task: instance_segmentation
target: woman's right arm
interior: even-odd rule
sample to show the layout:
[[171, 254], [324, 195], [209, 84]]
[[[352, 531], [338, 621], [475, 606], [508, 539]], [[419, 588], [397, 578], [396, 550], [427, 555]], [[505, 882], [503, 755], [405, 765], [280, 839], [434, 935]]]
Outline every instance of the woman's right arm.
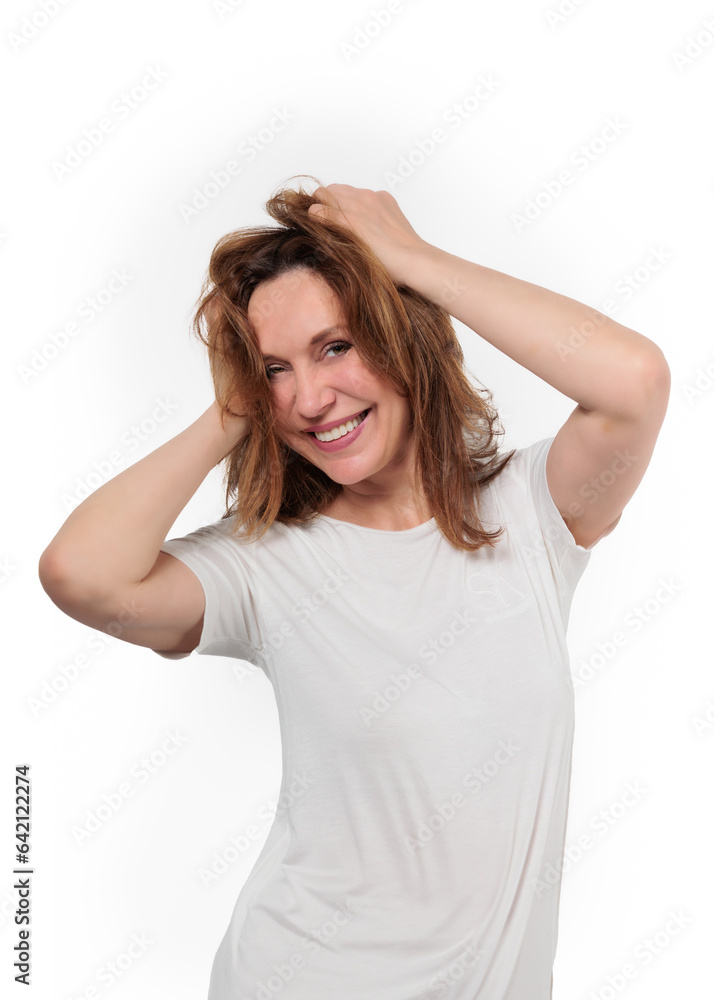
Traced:
[[190, 652], [199, 643], [205, 607], [204, 592], [195, 574], [181, 561], [159, 550], [176, 519], [211, 470], [234, 449], [248, 431], [248, 417], [226, 414], [222, 424], [220, 407], [215, 402], [192, 425], [96, 490], [71, 513], [40, 557], [38, 571], [43, 590], [62, 611], [78, 621], [132, 643], [161, 651]]

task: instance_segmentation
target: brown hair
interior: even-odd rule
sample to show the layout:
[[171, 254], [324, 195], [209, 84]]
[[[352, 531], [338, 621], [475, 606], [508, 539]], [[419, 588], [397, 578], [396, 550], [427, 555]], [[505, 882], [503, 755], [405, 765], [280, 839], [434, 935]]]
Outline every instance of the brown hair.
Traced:
[[503, 470], [514, 452], [499, 455], [496, 436], [502, 433], [489, 391], [475, 389], [464, 370], [462, 350], [447, 310], [405, 285], [396, 285], [377, 256], [350, 228], [307, 213], [310, 205], [319, 201], [301, 187], [291, 188], [284, 184], [265, 204], [266, 211], [279, 225], [246, 227], [226, 234], [214, 246], [192, 329], [207, 348], [216, 397], [222, 409], [230, 413], [230, 400], [240, 399], [240, 411], [249, 417], [249, 431], [225, 460], [226, 518], [235, 515], [235, 533], [242, 527], [249, 536], [260, 537], [275, 520], [287, 525], [307, 524], [327, 508], [343, 488], [279, 438], [270, 385], [255, 329], [246, 316], [250, 297], [258, 284], [293, 270], [306, 268], [318, 274], [339, 298], [355, 348], [366, 367], [410, 402], [417, 468], [426, 500], [443, 535], [457, 548], [472, 552], [484, 545], [494, 545], [504, 528], [487, 532], [478, 517], [479, 490]]

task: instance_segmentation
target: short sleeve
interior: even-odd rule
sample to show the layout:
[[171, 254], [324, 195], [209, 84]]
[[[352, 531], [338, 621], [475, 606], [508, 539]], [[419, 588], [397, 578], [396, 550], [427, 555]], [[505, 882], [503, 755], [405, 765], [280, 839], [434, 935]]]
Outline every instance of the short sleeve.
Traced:
[[530, 526], [526, 528], [526, 543], [536, 551], [544, 552], [547, 556], [556, 586], [568, 604], [577, 583], [589, 562], [591, 551], [578, 544], [563, 519], [549, 491], [546, 474], [546, 460], [554, 435], [517, 451], [512, 462], [512, 474], [518, 479], [528, 499], [532, 512]]
[[[194, 572], [202, 586], [205, 597], [205, 608], [203, 628], [195, 653], [243, 659], [264, 669], [261, 632], [257, 603], [258, 598], [255, 578], [241, 545], [230, 533], [230, 521], [226, 519], [200, 528], [183, 537], [166, 540], [160, 550], [178, 558]], [[161, 656], [171, 659], [182, 658], [191, 654], [155, 651]]]

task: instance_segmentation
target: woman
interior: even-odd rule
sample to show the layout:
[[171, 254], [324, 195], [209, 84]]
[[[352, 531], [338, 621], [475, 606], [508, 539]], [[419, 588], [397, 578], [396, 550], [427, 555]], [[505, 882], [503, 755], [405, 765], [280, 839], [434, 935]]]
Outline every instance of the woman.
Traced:
[[[224, 237], [215, 247], [194, 327], [208, 347], [217, 400], [187, 429], [97, 490], [70, 515], [39, 561], [42, 584], [60, 609], [88, 625], [172, 658], [197, 652], [242, 658], [261, 667], [274, 685], [284, 747], [280, 806], [262, 851], [242, 890], [212, 969], [208, 999], [361, 1000], [545, 1000], [551, 996], [560, 889], [547, 874], [560, 866], [564, 844], [573, 730], [573, 695], [565, 636], [571, 598], [595, 543], [612, 530], [647, 469], [668, 402], [670, 369], [654, 342], [571, 299], [449, 254], [419, 238], [389, 193], [334, 184], [308, 192], [284, 188], [265, 206], [280, 226], [245, 229]], [[578, 404], [556, 434], [503, 456], [496, 447], [496, 412], [468, 380], [449, 314]], [[210, 470], [225, 458], [227, 514], [183, 538], [164, 541], [175, 520]]]

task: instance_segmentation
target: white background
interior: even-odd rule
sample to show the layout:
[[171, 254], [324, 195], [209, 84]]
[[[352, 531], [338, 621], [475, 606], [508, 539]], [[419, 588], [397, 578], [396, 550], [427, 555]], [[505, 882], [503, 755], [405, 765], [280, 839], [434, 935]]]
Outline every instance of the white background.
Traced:
[[[670, 407], [651, 466], [615, 532], [597, 545], [574, 598], [569, 634], [578, 713], [567, 843], [573, 859], [563, 876], [554, 1000], [710, 998], [713, 874], [711, 861], [714, 688], [711, 667], [711, 464], [714, 363], [712, 336], [712, 84], [714, 77], [714, 8], [704, 3], [605, 0], [555, 3], [404, 0], [378, 23], [373, 18], [386, 2], [259, 3], [46, 1], [44, 6], [7, 2], [2, 11], [3, 138], [0, 260], [4, 278], [2, 387], [4, 458], [2, 573], [4, 619], [0, 904], [0, 990], [13, 997], [193, 1000], [205, 996], [211, 963], [238, 894], [269, 830], [257, 817], [280, 788], [280, 745], [273, 691], [265, 677], [225, 658], [193, 656], [176, 662], [89, 630], [57, 610], [39, 585], [36, 562], [79, 494], [143, 457], [196, 419], [213, 399], [207, 364], [188, 327], [212, 246], [227, 230], [271, 221], [261, 206], [293, 174], [393, 192], [419, 235], [451, 252], [603, 308], [662, 347], [673, 371]], [[523, 446], [556, 432], [575, 404], [456, 323], [470, 371], [492, 391], [506, 430], [504, 448]], [[33, 986], [13, 984], [13, 767], [29, 762], [33, 781]], [[214, 470], [173, 527], [172, 537], [219, 518], [224, 509], [220, 473]], [[133, 794], [79, 844], [76, 831], [125, 782]], [[184, 207], [233, 158], [242, 170], [188, 218]], [[241, 143], [268, 127], [277, 109], [289, 120], [251, 160]], [[57, 167], [107, 117], [113, 128], [68, 170]], [[107, 288], [114, 270], [125, 273], [124, 286], [90, 319], [87, 300]], [[447, 136], [410, 173], [404, 164], [438, 126]], [[240, 854], [229, 843], [253, 823], [260, 835]], [[547, 204], [546, 190], [566, 167], [573, 181]], [[481, 76], [498, 82], [488, 100], [471, 101]], [[660, 931], [658, 952], [648, 964], [633, 956]], [[609, 117], [625, 126], [614, 141], [597, 144]], [[143, 782], [135, 765], [153, 752], [160, 766]], [[156, 753], [172, 731], [184, 739], [170, 756]], [[597, 153], [582, 170], [572, 158], [583, 144]], [[207, 885], [200, 875], [224, 855], [223, 872]], [[663, 933], [672, 910], [684, 916], [677, 935]], [[629, 961], [638, 973], [620, 990], [617, 975]], [[515, 218], [539, 195], [532, 221], [519, 226]], [[605, 836], [592, 825], [602, 809], [612, 822]], [[466, 113], [457, 129], [447, 117], [459, 103]], [[645, 790], [633, 805], [625, 794], [629, 782]], [[164, 79], [141, 92], [148, 69]], [[590, 845], [578, 858], [573, 846], [588, 833]], [[128, 111], [121, 96], [134, 88], [136, 107]], [[624, 293], [628, 273], [639, 287]]]

